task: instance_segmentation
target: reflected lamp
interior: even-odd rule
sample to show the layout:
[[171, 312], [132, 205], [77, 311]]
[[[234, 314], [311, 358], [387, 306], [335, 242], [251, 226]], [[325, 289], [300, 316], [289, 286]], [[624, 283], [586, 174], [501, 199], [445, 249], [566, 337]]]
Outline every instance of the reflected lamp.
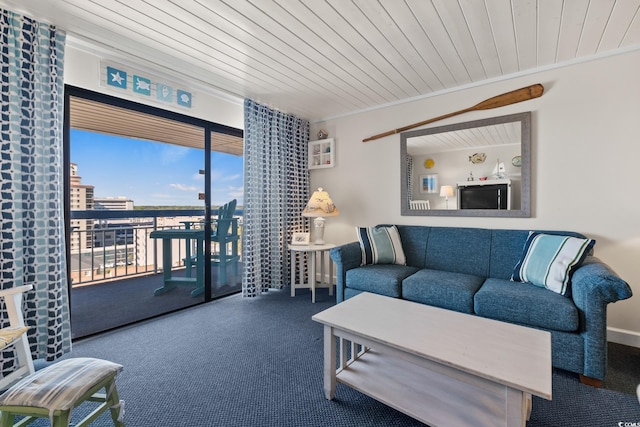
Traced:
[[445, 197], [446, 207], [447, 211], [449, 209], [448, 206], [448, 201], [449, 197], [453, 197], [453, 187], [449, 185], [442, 185], [440, 189], [440, 195], [441, 197]]

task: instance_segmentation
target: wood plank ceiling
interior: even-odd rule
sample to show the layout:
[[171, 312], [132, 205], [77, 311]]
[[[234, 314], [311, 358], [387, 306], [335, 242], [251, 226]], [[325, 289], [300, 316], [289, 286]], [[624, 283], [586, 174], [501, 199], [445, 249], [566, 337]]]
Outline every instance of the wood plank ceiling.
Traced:
[[8, 9], [50, 22], [67, 31], [70, 42], [103, 47], [163, 73], [201, 84], [240, 98], [248, 97], [314, 121], [378, 107], [532, 71], [537, 69], [640, 48], [640, 0], [161, 0], [0, 0]]
[[[115, 135], [126, 137], [167, 143], [200, 149], [204, 148], [204, 129], [201, 127], [140, 112], [86, 99], [75, 97], [70, 97], [70, 124], [71, 128], [85, 131]], [[243, 155], [243, 138], [216, 132], [211, 132], [211, 150], [228, 154], [239, 156]]]

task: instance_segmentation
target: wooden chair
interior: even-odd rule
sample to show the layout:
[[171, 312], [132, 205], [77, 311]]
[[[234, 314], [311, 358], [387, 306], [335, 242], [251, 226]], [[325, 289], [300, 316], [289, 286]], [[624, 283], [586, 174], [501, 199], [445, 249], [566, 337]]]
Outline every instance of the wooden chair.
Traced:
[[[211, 241], [216, 244], [211, 253], [212, 264], [218, 265], [219, 271], [219, 284], [223, 285], [227, 283], [227, 267], [232, 266], [234, 275], [238, 275], [238, 263], [240, 258], [239, 251], [239, 243], [240, 239], [238, 229], [238, 219], [234, 217], [237, 204], [237, 199], [233, 200], [218, 208], [217, 219], [211, 220], [216, 227], [212, 232]], [[197, 258], [194, 254], [183, 258], [186, 269], [187, 278], [191, 276], [191, 267], [196, 264]]]
[[430, 204], [429, 200], [410, 200], [410, 209], [415, 210], [429, 210], [430, 208]]
[[[119, 399], [114, 377], [123, 369], [121, 365], [100, 359], [90, 358], [71, 358], [53, 364], [36, 372], [33, 364], [26, 334], [29, 328], [25, 326], [22, 311], [22, 300], [23, 292], [30, 290], [33, 286], [27, 285], [0, 291], [0, 298], [4, 299], [9, 321], [9, 327], [0, 330], [0, 344], [3, 348], [13, 345], [17, 358], [18, 367], [11, 373], [0, 380], [1, 389], [11, 385], [0, 397], [0, 427], [27, 426], [39, 418], [49, 418], [52, 427], [68, 427], [72, 410], [85, 401], [100, 402], [99, 406], [74, 425], [78, 427], [86, 427], [105, 411], [110, 409], [114, 427], [124, 427], [123, 416], [123, 408], [124, 402]], [[15, 416], [23, 417], [14, 425]], [[99, 393], [103, 388], [105, 393]]]
[[23, 293], [32, 289], [32, 285], [26, 285], [0, 291], [0, 297], [4, 301], [9, 322], [9, 326], [0, 330], [0, 350], [13, 345], [16, 358], [16, 368], [9, 374], [0, 379], [0, 390], [4, 390], [22, 378], [35, 372], [27, 336], [28, 327], [25, 326], [22, 310]]
[[234, 275], [238, 275], [239, 249], [238, 219], [234, 218], [237, 202], [236, 198], [219, 208], [218, 215], [216, 231], [212, 234], [211, 241], [218, 244], [218, 250], [212, 253], [212, 263], [219, 265], [219, 284], [223, 285], [227, 283], [227, 267], [232, 266]]

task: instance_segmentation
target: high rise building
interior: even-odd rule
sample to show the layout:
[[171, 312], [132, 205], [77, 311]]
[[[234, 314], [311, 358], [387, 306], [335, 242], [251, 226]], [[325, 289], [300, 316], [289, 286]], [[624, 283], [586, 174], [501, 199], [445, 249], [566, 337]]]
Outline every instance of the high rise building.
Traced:
[[[78, 166], [74, 163], [70, 163], [70, 198], [71, 210], [92, 210], [94, 207], [94, 186], [90, 185], [81, 184], [81, 178], [78, 174]], [[93, 220], [71, 220], [71, 226], [72, 230], [77, 232], [71, 233], [71, 251], [79, 251], [93, 247]]]

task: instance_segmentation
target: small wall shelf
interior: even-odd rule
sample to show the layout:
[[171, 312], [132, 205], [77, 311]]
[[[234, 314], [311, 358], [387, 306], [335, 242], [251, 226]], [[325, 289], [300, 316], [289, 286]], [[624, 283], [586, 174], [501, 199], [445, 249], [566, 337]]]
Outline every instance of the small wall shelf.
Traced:
[[334, 152], [335, 152], [334, 138], [328, 138], [309, 142], [308, 165], [309, 169], [329, 168], [334, 166], [335, 160]]

